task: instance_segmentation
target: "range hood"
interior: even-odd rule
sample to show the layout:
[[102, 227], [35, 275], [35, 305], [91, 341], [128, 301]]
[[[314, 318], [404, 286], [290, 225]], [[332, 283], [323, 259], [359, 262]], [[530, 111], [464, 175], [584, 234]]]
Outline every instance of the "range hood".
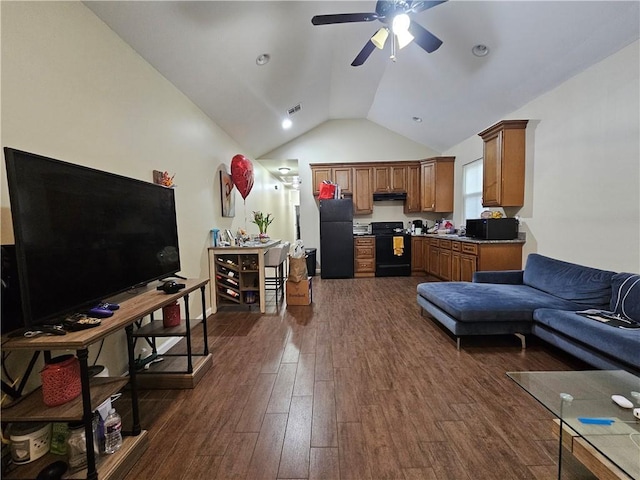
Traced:
[[373, 201], [385, 201], [394, 200], [405, 201], [407, 196], [406, 192], [386, 192], [382, 193], [373, 193]]

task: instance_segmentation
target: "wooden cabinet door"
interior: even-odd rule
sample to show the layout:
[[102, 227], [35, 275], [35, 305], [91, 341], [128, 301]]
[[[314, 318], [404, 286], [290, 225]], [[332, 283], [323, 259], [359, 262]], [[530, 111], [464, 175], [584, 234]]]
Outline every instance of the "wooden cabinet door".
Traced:
[[483, 195], [482, 202], [483, 206], [501, 206], [501, 183], [502, 173], [501, 169], [502, 145], [502, 130], [493, 135], [485, 138], [484, 143], [483, 174]]
[[370, 214], [373, 210], [373, 178], [372, 169], [369, 167], [357, 167], [353, 169], [353, 192], [354, 214]]
[[423, 245], [423, 257], [424, 269], [424, 273], [427, 274], [429, 273], [430, 257], [430, 242], [428, 238], [424, 238]]
[[315, 195], [319, 195], [319, 185], [326, 180], [332, 181], [332, 173], [331, 168], [327, 167], [326, 168], [322, 167], [323, 168], [317, 167], [312, 167], [311, 170], [312, 174], [313, 194]]
[[440, 277], [440, 249], [434, 245], [430, 245], [429, 252], [429, 273], [434, 276]]
[[460, 276], [459, 280], [462, 281], [471, 282], [473, 278], [473, 275], [477, 268], [477, 257], [473, 255], [469, 255], [461, 254], [460, 257], [459, 270], [460, 268]]
[[435, 162], [430, 162], [421, 164], [421, 201], [422, 211], [427, 212], [431, 212], [435, 211]]
[[353, 193], [352, 178], [352, 167], [332, 167], [332, 177], [334, 182], [340, 186], [342, 193]]
[[440, 276], [443, 280], [450, 281], [452, 278], [452, 252], [449, 250], [440, 249], [439, 255], [440, 271]]
[[405, 192], [407, 189], [407, 166], [389, 166], [388, 169], [388, 174], [390, 181], [390, 187], [391, 191], [396, 192]]
[[421, 172], [420, 165], [416, 164], [417, 165], [411, 165], [406, 168], [407, 179], [406, 180], [406, 185], [407, 197], [404, 206], [404, 213], [416, 213], [421, 212]]
[[412, 274], [420, 274], [424, 272], [423, 242], [425, 240], [421, 237], [412, 237], [411, 242], [412, 242], [411, 249], [411, 268]]
[[489, 206], [516, 207], [523, 206], [524, 202], [525, 172], [525, 149], [527, 120], [506, 120], [498, 123], [479, 134], [484, 142], [483, 181], [483, 206]]
[[390, 167], [385, 166], [374, 166], [373, 169], [373, 178], [374, 192], [378, 193], [382, 193], [391, 191]]

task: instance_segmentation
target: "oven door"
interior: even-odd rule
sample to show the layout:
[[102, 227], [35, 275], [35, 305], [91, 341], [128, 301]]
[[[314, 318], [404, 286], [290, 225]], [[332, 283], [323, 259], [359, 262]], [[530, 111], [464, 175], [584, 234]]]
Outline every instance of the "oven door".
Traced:
[[[375, 274], [377, 277], [394, 276], [411, 276], [411, 235], [400, 234], [398, 235], [376, 235], [375, 239], [376, 247], [376, 270]], [[402, 238], [402, 252], [399, 256], [394, 251], [394, 238]]]

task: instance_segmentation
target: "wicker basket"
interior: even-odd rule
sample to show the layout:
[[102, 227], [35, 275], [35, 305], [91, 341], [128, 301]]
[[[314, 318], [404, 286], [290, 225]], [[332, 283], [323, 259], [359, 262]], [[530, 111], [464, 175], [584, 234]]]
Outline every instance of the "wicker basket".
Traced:
[[41, 371], [42, 389], [44, 404], [50, 407], [61, 405], [74, 399], [81, 394], [81, 388], [80, 367], [78, 359], [73, 355], [65, 355], [58, 357], [52, 358]]

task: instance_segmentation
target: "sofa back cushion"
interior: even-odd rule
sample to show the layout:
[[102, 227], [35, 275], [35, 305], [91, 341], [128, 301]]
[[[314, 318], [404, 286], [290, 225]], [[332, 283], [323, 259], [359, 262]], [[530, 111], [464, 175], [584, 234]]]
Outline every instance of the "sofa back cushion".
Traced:
[[612, 281], [612, 292], [611, 301], [609, 309], [617, 314], [623, 315], [624, 317], [640, 323], [640, 275], [628, 273], [620, 273], [613, 276]]
[[611, 298], [611, 286], [612, 278], [616, 273], [557, 260], [537, 254], [530, 254], [527, 259], [523, 277], [524, 284], [563, 299], [587, 306], [605, 309], [609, 307]]

